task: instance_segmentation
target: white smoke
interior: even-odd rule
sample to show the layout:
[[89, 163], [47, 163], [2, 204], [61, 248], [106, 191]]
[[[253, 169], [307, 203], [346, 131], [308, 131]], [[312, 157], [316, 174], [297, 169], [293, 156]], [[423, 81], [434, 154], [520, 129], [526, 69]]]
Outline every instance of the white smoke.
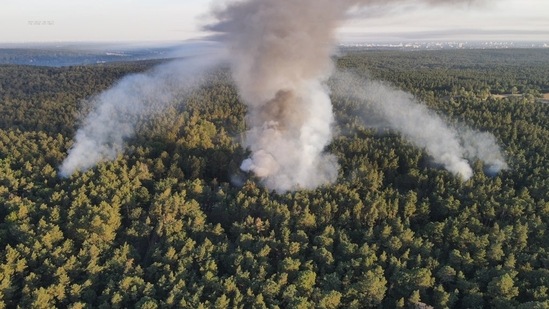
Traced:
[[[472, 0], [423, 0], [419, 1], [403, 0], [234, 0], [215, 12], [218, 22], [206, 28], [218, 33], [217, 38], [226, 45], [229, 50], [233, 76], [242, 99], [248, 108], [247, 122], [249, 129], [246, 135], [244, 145], [252, 151], [250, 157], [242, 162], [241, 169], [256, 174], [267, 188], [281, 192], [303, 188], [310, 189], [336, 181], [338, 166], [334, 156], [325, 153], [325, 149], [332, 139], [333, 113], [326, 82], [334, 68], [330, 57], [334, 54], [336, 30], [352, 10], [361, 6], [410, 3], [439, 4], [468, 3]], [[84, 170], [103, 160], [114, 159], [123, 149], [125, 139], [133, 135], [136, 120], [155, 111], [149, 108], [152, 102], [163, 107], [173, 99], [172, 85], [185, 85], [187, 78], [191, 78], [203, 69], [204, 63], [200, 64], [193, 60], [180, 65], [179, 70], [170, 65], [156, 70], [152, 73], [134, 75], [123, 80], [117, 85], [99, 96], [97, 108], [93, 110], [77, 133], [75, 143], [61, 167], [60, 175], [67, 176], [78, 170]], [[457, 144], [448, 146], [455, 148], [450, 150], [430, 146], [429, 151], [451, 170], [465, 178], [470, 177], [471, 169], [463, 158], [464, 149]], [[448, 130], [436, 138], [455, 140], [454, 131]], [[400, 129], [416, 136], [420, 135], [418, 128], [404, 127]], [[430, 139], [418, 137], [419, 145], [429, 144]], [[421, 114], [421, 109], [417, 107], [409, 112]], [[436, 127], [440, 120], [434, 119], [431, 126]], [[396, 126], [399, 119], [392, 116]], [[385, 112], [392, 113], [388, 107]]]
[[201, 56], [193, 56], [158, 66], [148, 72], [129, 75], [125, 77], [109, 89], [98, 95], [94, 100], [94, 106], [83, 122], [82, 126], [78, 129], [73, 146], [69, 149], [67, 157], [60, 167], [60, 176], [68, 177], [77, 171], [84, 171], [105, 160], [114, 160], [124, 149], [126, 140], [135, 135], [135, 126], [140, 119], [149, 117], [161, 111], [174, 102], [175, 96], [188, 91], [192, 88], [198, 86], [197, 82], [200, 75], [217, 63], [220, 58], [214, 50], [209, 49]]
[[346, 11], [346, 6], [331, 0], [279, 1], [267, 0], [237, 1], [217, 13], [220, 22], [209, 28], [218, 32], [231, 51], [232, 70], [241, 98], [248, 107], [247, 123], [249, 128], [243, 144], [252, 151], [251, 156], [242, 163], [241, 169], [256, 174], [267, 188], [281, 192], [303, 188], [310, 189], [336, 181], [338, 166], [334, 156], [325, 154], [324, 150], [331, 140], [334, 120], [331, 103], [325, 83], [334, 67], [330, 57], [334, 50], [334, 32]]
[[[245, 0], [228, 2], [226, 6], [214, 13], [219, 22], [206, 28], [217, 32], [221, 41], [225, 43], [230, 51], [233, 75], [241, 97], [248, 108], [247, 124], [249, 128], [244, 143], [251, 151], [251, 156], [242, 163], [241, 169], [256, 174], [267, 188], [281, 192], [301, 188], [314, 188], [336, 181], [338, 166], [334, 157], [325, 153], [325, 148], [332, 139], [331, 127], [334, 121], [329, 94], [325, 83], [334, 68], [330, 57], [334, 54], [335, 32], [342, 22], [349, 16], [349, 12], [361, 6], [395, 4], [413, 1], [397, 0], [295, 0]], [[455, 157], [442, 155], [447, 151], [433, 149], [445, 163], [469, 178], [471, 173], [465, 161]], [[425, 0], [416, 2], [427, 4], [469, 3], [470, 1]]]
[[[459, 130], [447, 124], [440, 116], [421, 104], [410, 94], [387, 85], [383, 82], [363, 79], [349, 72], [339, 72], [333, 77], [334, 87], [337, 91], [337, 95], [350, 96], [368, 105], [372, 112], [385, 121], [390, 128], [398, 132], [415, 145], [424, 149], [433, 159], [437, 163], [463, 180], [469, 180], [473, 175], [473, 171], [467, 159], [480, 159], [488, 165], [488, 172], [493, 175], [508, 167], [493, 134], [478, 132], [463, 125]], [[367, 122], [370, 115], [362, 114], [362, 118]]]
[[[334, 122], [331, 103], [323, 86], [317, 83], [311, 82], [311, 84], [303, 87], [299, 92], [279, 92], [272, 103], [268, 107], [278, 109], [267, 113], [271, 114], [286, 113], [288, 114], [258, 124], [250, 129], [247, 134], [246, 146], [252, 151], [251, 157], [242, 163], [241, 169], [245, 171], [252, 171], [261, 178], [267, 187], [279, 191], [294, 190], [298, 188], [311, 189], [334, 181], [337, 177], [337, 163], [334, 156], [323, 154], [323, 150], [332, 135], [330, 125]], [[278, 104], [286, 104], [290, 106], [282, 107]]]
[[473, 159], [478, 159], [484, 162], [486, 166], [485, 171], [489, 176], [493, 176], [497, 174], [502, 170], [508, 169], [508, 165], [502, 152], [498, 145], [495, 136], [487, 132], [479, 132], [467, 127], [463, 126], [457, 129], [458, 131], [467, 157]]

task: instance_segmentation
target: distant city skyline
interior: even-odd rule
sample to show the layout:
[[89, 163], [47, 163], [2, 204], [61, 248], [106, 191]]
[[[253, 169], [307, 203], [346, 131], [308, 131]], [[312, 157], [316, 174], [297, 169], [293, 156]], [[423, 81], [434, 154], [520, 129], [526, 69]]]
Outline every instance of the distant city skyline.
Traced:
[[[3, 0], [0, 14], [0, 43], [61, 42], [172, 42], [203, 38], [209, 34], [200, 29], [211, 21], [209, 13], [214, 5], [220, 5], [220, 1], [206, 0], [100, 0], [95, 1], [75, 0]], [[374, 41], [466, 40], [505, 41], [549, 41], [549, 0], [491, 0], [467, 7], [448, 6], [433, 8], [428, 8], [418, 5], [400, 5], [372, 6], [349, 12], [350, 17], [340, 28], [337, 35], [339, 40], [344, 43]]]

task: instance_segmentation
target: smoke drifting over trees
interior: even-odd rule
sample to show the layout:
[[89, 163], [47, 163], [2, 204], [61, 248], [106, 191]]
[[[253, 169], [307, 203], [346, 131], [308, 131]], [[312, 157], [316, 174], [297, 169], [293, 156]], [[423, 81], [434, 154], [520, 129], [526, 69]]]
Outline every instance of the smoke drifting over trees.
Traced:
[[[231, 51], [233, 74], [241, 96], [249, 111], [247, 122], [250, 128], [244, 145], [252, 151], [251, 157], [243, 162], [241, 168], [245, 171], [251, 171], [261, 178], [267, 187], [279, 191], [284, 191], [299, 188], [312, 188], [335, 181], [337, 174], [337, 165], [333, 157], [324, 153], [324, 148], [331, 142], [334, 119], [329, 94], [325, 82], [334, 69], [330, 56], [334, 53], [336, 28], [344, 21], [349, 10], [361, 5], [378, 4], [382, 1], [339, 1], [323, 0], [281, 1], [251, 0], [231, 3], [215, 14], [220, 22], [207, 28], [218, 32]], [[418, 145], [427, 146], [432, 155], [449, 170], [465, 179], [471, 178], [472, 170], [462, 156], [464, 151], [456, 140], [455, 132], [448, 130], [434, 137], [447, 143], [431, 143], [432, 138], [423, 135], [431, 131], [421, 129], [420, 123], [408, 121], [408, 116], [390, 110], [395, 105], [386, 105], [384, 110], [395, 125], [404, 124], [400, 131], [414, 137]], [[446, 128], [440, 118], [430, 117], [431, 125], [437, 128]], [[377, 88], [383, 92], [383, 100], [394, 93], [402, 97], [402, 93], [386, 91], [386, 88]], [[413, 104], [412, 112], [425, 114], [421, 106]], [[424, 1], [428, 4], [450, 3], [446, 1]]]
[[[428, 154], [433, 157], [434, 161], [462, 179], [467, 180], [472, 177], [473, 171], [466, 159], [479, 159], [484, 161], [490, 174], [497, 173], [501, 170], [507, 168], [504, 157], [492, 134], [478, 132], [465, 126], [457, 129], [449, 125], [438, 115], [417, 102], [411, 94], [393, 88], [379, 81], [365, 80], [348, 72], [339, 72], [332, 78], [339, 92], [337, 95], [353, 97], [365, 104], [364, 108], [382, 121], [384, 125], [398, 132], [415, 145], [425, 149]], [[372, 115], [362, 114], [366, 125], [370, 124], [368, 120]]]
[[[333, 138], [334, 117], [327, 81], [335, 69], [331, 57], [335, 51], [335, 32], [351, 11], [364, 6], [386, 4], [379, 1], [357, 1], [305, 0], [301, 1], [251, 0], [246, 1], [232, 1], [214, 13], [218, 21], [206, 28], [217, 33], [217, 39], [227, 46], [233, 76], [242, 100], [248, 107], [247, 122], [248, 127], [243, 146], [251, 151], [250, 157], [243, 161], [240, 168], [257, 176], [267, 188], [280, 192], [301, 189], [311, 189], [334, 182], [339, 174], [336, 157], [324, 151]], [[78, 170], [86, 170], [102, 160], [113, 160], [124, 148], [124, 140], [134, 135], [134, 128], [138, 119], [155, 113], [172, 102], [174, 94], [192, 86], [194, 77], [218, 62], [218, 57], [209, 57], [194, 58], [161, 66], [149, 73], [128, 76], [112, 88], [98, 96], [96, 106], [84, 121], [75, 138], [75, 143], [60, 169], [60, 174], [66, 177]], [[375, 82], [369, 82], [364, 87], [358, 85], [349, 90], [356, 97], [374, 101], [390, 126], [411, 140], [415, 145], [425, 148], [435, 161], [466, 181], [473, 173], [465, 158], [476, 158], [488, 161], [490, 174], [507, 167], [493, 137], [487, 133], [483, 135], [466, 128], [462, 134], [447, 126], [442, 119], [414, 101], [410, 95]], [[450, 1], [421, 1], [425, 4], [442, 4]], [[396, 4], [404, 1], [389, 1]]]
[[210, 55], [206, 57], [195, 57], [158, 66], [149, 72], [128, 75], [111, 88], [94, 98], [94, 105], [91, 111], [84, 120], [75, 137], [75, 142], [59, 169], [61, 177], [67, 177], [77, 171], [84, 171], [104, 160], [113, 160], [124, 150], [125, 140], [134, 136], [136, 123], [141, 119], [149, 117], [163, 110], [172, 103], [175, 95], [179, 93], [184, 93], [195, 87], [199, 86], [197, 76], [216, 64], [217, 57]]
[[[177, 93], [167, 111], [137, 124], [138, 137], [128, 140], [127, 150], [115, 159], [67, 179], [59, 179], [57, 170], [75, 133], [77, 102], [93, 93], [100, 93], [123, 75], [152, 67], [151, 61], [53, 68], [38, 66], [0, 65], [0, 182], [0, 268], [3, 274], [0, 308], [158, 307], [209, 308], [298, 308], [414, 307], [419, 302], [438, 308], [547, 308], [549, 304], [547, 259], [549, 210], [549, 107], [541, 97], [548, 92], [549, 50], [533, 50], [356, 51], [337, 58], [337, 69], [382, 79], [387, 90], [405, 89], [449, 123], [469, 159], [468, 143], [488, 135], [471, 130], [472, 138], [456, 120], [493, 133], [504, 145], [511, 169], [487, 178], [479, 161], [470, 162], [476, 175], [465, 182], [442, 169], [426, 168], [427, 149], [416, 146], [394, 133], [380, 135], [360, 118], [374, 118], [382, 129], [390, 126], [372, 97], [357, 99], [329, 79], [338, 134], [328, 148], [341, 165], [337, 185], [277, 195], [250, 179], [234, 187], [229, 182], [245, 156], [235, 135], [244, 130], [245, 110], [227, 70], [214, 70], [204, 86], [183, 96]], [[375, 87], [377, 82], [357, 79], [357, 88]], [[503, 96], [515, 89], [523, 96]], [[282, 91], [278, 99], [292, 96]], [[178, 108], [185, 101], [185, 113]], [[512, 65], [500, 59], [513, 59]]]

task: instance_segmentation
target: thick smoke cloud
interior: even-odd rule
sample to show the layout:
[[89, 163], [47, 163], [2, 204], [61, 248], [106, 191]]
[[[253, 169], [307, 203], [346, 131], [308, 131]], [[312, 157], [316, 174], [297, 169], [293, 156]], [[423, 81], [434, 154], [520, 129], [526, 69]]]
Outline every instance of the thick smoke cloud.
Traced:
[[212, 50], [208, 50], [202, 57], [191, 57], [161, 65], [146, 73], [128, 75], [111, 88], [98, 95], [94, 100], [94, 105], [76, 134], [74, 144], [60, 167], [60, 173], [61, 177], [67, 177], [78, 171], [84, 171], [105, 160], [114, 160], [124, 149], [126, 140], [135, 135], [135, 127], [138, 121], [151, 116], [161, 111], [174, 102], [174, 97], [178, 94], [184, 93], [194, 87], [198, 86], [198, 76], [216, 63], [219, 58]]
[[[429, 0], [418, 1], [404, 0], [242, 0], [232, 1], [214, 13], [219, 22], [205, 28], [216, 32], [218, 40], [225, 44], [229, 52], [233, 76], [242, 99], [248, 108], [247, 123], [249, 128], [243, 145], [251, 151], [250, 157], [242, 162], [241, 169], [253, 173], [270, 189], [281, 192], [303, 188], [310, 189], [334, 182], [338, 174], [338, 166], [334, 156], [325, 153], [325, 149], [332, 139], [334, 119], [326, 81], [332, 73], [334, 66], [330, 56], [334, 54], [335, 32], [342, 22], [358, 9], [371, 5], [379, 6], [404, 3], [415, 4], [469, 3], [471, 1]], [[210, 56], [162, 66], [148, 73], [128, 76], [96, 98], [97, 104], [76, 134], [74, 145], [60, 168], [60, 174], [66, 177], [77, 171], [86, 170], [101, 161], [114, 159], [123, 149], [125, 140], [134, 135], [136, 121], [155, 113], [171, 103], [176, 92], [193, 85], [188, 81], [215, 63]], [[464, 148], [458, 143], [452, 143], [450, 151], [433, 147], [429, 148], [430, 153], [449, 169], [465, 178], [471, 177], [471, 170], [463, 158], [465, 153], [481, 158], [486, 156], [472, 143]], [[421, 131], [413, 123], [399, 130], [416, 137], [419, 145], [429, 145], [432, 137], [419, 137]], [[435, 138], [456, 141], [455, 132], [449, 129]], [[397, 125], [406, 125], [396, 115], [389, 118]], [[432, 127], [440, 127], [442, 120], [432, 117]], [[420, 114], [424, 112], [419, 106], [410, 110], [411, 114]], [[386, 115], [393, 115], [389, 104], [386, 108]], [[502, 163], [493, 166], [505, 167]]]
[[456, 128], [449, 125], [437, 114], [431, 111], [421, 104], [410, 94], [389, 86], [382, 82], [363, 79], [349, 72], [339, 72], [333, 76], [334, 88], [338, 90], [334, 95], [351, 97], [362, 102], [369, 114], [362, 114], [362, 118], [368, 126], [371, 118], [381, 119], [385, 125], [398, 132], [415, 145], [424, 149], [433, 159], [436, 163], [440, 164], [449, 171], [465, 180], [471, 179], [473, 171], [469, 164], [467, 159], [481, 159], [487, 166], [487, 172], [492, 175], [508, 167], [493, 134], [476, 131], [463, 125]]
[[334, 50], [334, 31], [344, 17], [347, 7], [333, 0], [308, 0], [304, 1], [248, 1], [235, 3], [216, 13], [221, 22], [209, 28], [220, 33], [231, 51], [232, 70], [241, 98], [248, 107], [247, 123], [250, 129], [245, 138], [245, 144], [252, 152], [251, 156], [242, 163], [241, 169], [255, 173], [269, 189], [284, 191], [302, 188], [310, 189], [335, 181], [338, 168], [334, 156], [324, 154], [324, 149], [332, 138], [333, 112], [325, 82], [331, 73], [333, 65], [330, 56]]
[[502, 170], [508, 169], [508, 166], [500, 148], [497, 143], [496, 138], [491, 134], [487, 132], [480, 132], [464, 126], [457, 129], [458, 130], [466, 156], [471, 159], [478, 159], [484, 162], [486, 166], [485, 173], [490, 176], [494, 176]]
[[[251, 150], [251, 156], [242, 163], [241, 169], [255, 173], [270, 190], [285, 191], [300, 188], [313, 188], [336, 181], [338, 167], [334, 158], [324, 153], [325, 147], [331, 142], [334, 119], [328, 90], [324, 83], [333, 71], [333, 64], [330, 57], [334, 52], [336, 30], [352, 10], [364, 5], [398, 4], [411, 1], [349, 0], [336, 1], [332, 0], [248, 0], [244, 1], [232, 1], [215, 13], [219, 22], [206, 28], [219, 33], [219, 39], [225, 43], [230, 51], [233, 74], [241, 96], [249, 111], [247, 122], [249, 129], [245, 139], [245, 146]], [[466, 163], [458, 158], [448, 157], [443, 161], [463, 171], [465, 177], [470, 177], [471, 172]], [[453, 1], [414, 1], [425, 4], [457, 3]]]

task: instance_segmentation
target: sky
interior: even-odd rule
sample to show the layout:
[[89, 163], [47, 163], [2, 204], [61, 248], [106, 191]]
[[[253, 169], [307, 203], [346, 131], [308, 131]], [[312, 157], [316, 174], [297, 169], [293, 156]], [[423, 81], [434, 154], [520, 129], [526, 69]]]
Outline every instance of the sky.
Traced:
[[[213, 20], [209, 14], [213, 6], [223, 4], [222, 0], [9, 0], [0, 0], [0, 43], [63, 42], [176, 42], [208, 36], [200, 28]], [[529, 41], [549, 41], [549, 0], [491, 0], [478, 5], [427, 8], [416, 5], [400, 5], [364, 8], [349, 13], [349, 19], [339, 28], [338, 37], [341, 42], [371, 42], [437, 40], [479, 40], [502, 41], [518, 40]]]

